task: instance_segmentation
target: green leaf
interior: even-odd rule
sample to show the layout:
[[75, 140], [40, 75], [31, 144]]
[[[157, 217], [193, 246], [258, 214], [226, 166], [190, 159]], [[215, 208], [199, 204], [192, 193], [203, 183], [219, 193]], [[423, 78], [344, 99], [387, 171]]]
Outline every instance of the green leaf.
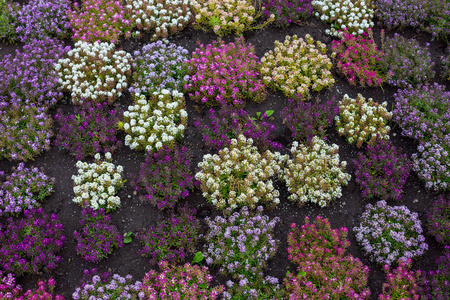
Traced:
[[261, 114], [261, 112], [256, 112], [257, 118], [260, 118]]
[[257, 118], [251, 117], [250, 118], [250, 119], [255, 121], [256, 119]]
[[274, 112], [274, 110], [268, 110], [265, 112], [267, 117], [270, 117]]
[[214, 16], [209, 20], [209, 25], [210, 23], [211, 27], [213, 27], [220, 22], [220, 21], [219, 17], [215, 16]]
[[306, 274], [306, 272], [304, 271], [302, 271], [298, 274], [301, 276], [305, 276]]
[[131, 243], [132, 239], [132, 232], [127, 232], [124, 236], [124, 241], [123, 239], [124, 244], [128, 244]]
[[81, 116], [78, 114], [75, 116], [77, 120], [80, 120]]
[[203, 260], [203, 256], [202, 251], [201, 253], [200, 251], [196, 253], [193, 259], [193, 263], [199, 263]]
[[120, 121], [117, 123], [117, 127], [119, 130], [123, 129], [123, 127], [124, 123]]

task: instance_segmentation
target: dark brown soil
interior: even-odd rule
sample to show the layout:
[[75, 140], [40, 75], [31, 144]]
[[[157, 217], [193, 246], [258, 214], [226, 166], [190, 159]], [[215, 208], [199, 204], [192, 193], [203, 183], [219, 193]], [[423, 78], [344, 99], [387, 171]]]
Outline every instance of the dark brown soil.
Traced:
[[[123, 275], [130, 274], [137, 280], [142, 279], [145, 272], [157, 267], [138, 255], [139, 243], [136, 239], [122, 248], [115, 250], [111, 256], [97, 264], [87, 262], [76, 255], [75, 242], [72, 237], [73, 231], [78, 228], [81, 208], [72, 201], [73, 196], [71, 176], [76, 173], [76, 159], [67, 152], [54, 147], [32, 161], [26, 162], [27, 166], [42, 167], [47, 175], [55, 177], [54, 193], [44, 201], [42, 206], [47, 213], [57, 213], [59, 219], [64, 225], [64, 234], [68, 238], [61, 253], [62, 261], [54, 271], [20, 277], [18, 281], [25, 288], [35, 288], [38, 280], [53, 277], [57, 282], [57, 292], [69, 299], [82, 278], [83, 269], [97, 268], [101, 271], [107, 271]], [[381, 267], [369, 261], [358, 246], [352, 228], [358, 224], [359, 218], [368, 202], [361, 197], [353, 177], [350, 184], [343, 188], [343, 198], [334, 201], [330, 207], [322, 209], [314, 205], [308, 205], [301, 207], [287, 200], [288, 193], [284, 185], [277, 183], [281, 193], [281, 204], [268, 214], [272, 217], [279, 216], [281, 221], [276, 227], [276, 235], [280, 242], [277, 254], [268, 264], [265, 272], [282, 280], [288, 270], [295, 271], [295, 266], [287, 261], [286, 240], [291, 222], [302, 224], [306, 215], [313, 218], [317, 215], [328, 217], [334, 229], [343, 226], [348, 227], [351, 244], [347, 252], [361, 259], [370, 269], [369, 283], [372, 293], [372, 300], [377, 298], [386, 277]], [[127, 181], [125, 187], [119, 194], [123, 205], [111, 214], [113, 222], [118, 228], [120, 232], [137, 231], [155, 224], [160, 214], [157, 209], [146, 203], [141, 203], [133, 192], [132, 183], [144, 158], [144, 152], [131, 151], [127, 146], [113, 154], [113, 163], [124, 166], [124, 174]], [[245, 40], [255, 46], [257, 57], [262, 57], [265, 52], [274, 48], [274, 40], [284, 40], [285, 36], [296, 34], [302, 38], [308, 33], [314, 38], [331, 46], [331, 37], [324, 35], [324, 30], [329, 27], [315, 18], [310, 18], [303, 26], [293, 25], [286, 29], [279, 29], [272, 27], [244, 34]], [[342, 99], [344, 94], [354, 97], [359, 93], [366, 97], [371, 97], [378, 102], [387, 101], [390, 111], [393, 105], [393, 95], [397, 89], [388, 87], [380, 88], [364, 88], [351, 86], [342, 78], [334, 72], [336, 83], [332, 88], [312, 96], [322, 101], [332, 99], [336, 102]], [[427, 191], [414, 173], [408, 180], [403, 201], [391, 201], [390, 205], [406, 205], [411, 210], [418, 213], [425, 229], [426, 213], [431, 203], [436, 199], [437, 195]], [[277, 129], [277, 140], [285, 146], [284, 153], [292, 141], [289, 131], [282, 123], [280, 112], [286, 104], [287, 98], [280, 93], [269, 90], [267, 100], [261, 104], [249, 103], [246, 108], [253, 115], [258, 111], [274, 110], [273, 121]], [[193, 123], [199, 115], [193, 102], [187, 99], [189, 122], [182, 144], [192, 150], [193, 172], [207, 150], [203, 148], [200, 132], [194, 128]], [[409, 29], [401, 32], [403, 36], [417, 38], [423, 47], [427, 43], [431, 43], [430, 50], [437, 72], [435, 80], [441, 84], [450, 84], [442, 81], [440, 75], [439, 59], [445, 52], [445, 44], [432, 40], [430, 35]], [[188, 49], [191, 53], [196, 48], [198, 40], [207, 45], [216, 38], [215, 34], [198, 31], [190, 28], [170, 40], [175, 43]], [[435, 259], [443, 253], [443, 246], [439, 244], [425, 231], [425, 235], [429, 248], [425, 255], [414, 261], [413, 269], [428, 270], [435, 268]], [[196, 189], [185, 201], [197, 209], [197, 217], [202, 218], [219, 214], [201, 195], [200, 189]], [[348, 144], [332, 128], [330, 135], [331, 142], [339, 145], [341, 158], [349, 163], [361, 150]], [[414, 153], [417, 145], [414, 141], [401, 135], [398, 126], [392, 124], [391, 140], [409, 154]], [[130, 52], [140, 48], [149, 41], [148, 37], [140, 40], [133, 39], [122, 42], [118, 47]], [[0, 44], [0, 57], [13, 51], [21, 45]], [[8, 171], [19, 162], [0, 160], [0, 170]], [[213, 267], [214, 284], [224, 284], [227, 279], [222, 276]], [[131, 103], [131, 96], [127, 94], [117, 101], [125, 110]], [[66, 111], [72, 111], [72, 105], [63, 101], [57, 106]], [[378, 45], [380, 28], [376, 26], [374, 31]], [[350, 163], [346, 170], [353, 175], [352, 167]], [[226, 37], [224, 41], [233, 41], [233, 37]], [[395, 32], [388, 32], [386, 36], [392, 36]], [[197, 249], [202, 251], [202, 245], [198, 245]], [[374, 199], [369, 202], [374, 203], [378, 199]], [[56, 110], [51, 110], [53, 116]]]

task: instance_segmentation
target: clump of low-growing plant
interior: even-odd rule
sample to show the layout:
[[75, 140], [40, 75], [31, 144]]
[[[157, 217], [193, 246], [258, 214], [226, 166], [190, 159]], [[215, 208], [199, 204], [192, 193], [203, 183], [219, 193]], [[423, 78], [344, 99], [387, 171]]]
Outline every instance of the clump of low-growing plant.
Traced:
[[381, 68], [381, 63], [384, 53], [378, 49], [373, 39], [372, 29], [359, 35], [355, 36], [349, 33], [343, 33], [342, 40], [333, 40], [331, 49], [336, 53], [336, 63], [339, 73], [346, 77], [349, 84], [372, 87], [376, 87], [380, 86], [389, 79], [392, 73], [384, 73]]
[[123, 246], [123, 237], [119, 234], [116, 226], [111, 224], [111, 220], [109, 215], [105, 214], [105, 210], [101, 208], [95, 210], [90, 207], [88, 207], [82, 210], [81, 215], [80, 224], [83, 228], [79, 231], [74, 231], [73, 236], [77, 243], [76, 250], [78, 255], [79, 255], [84, 259], [91, 262], [98, 262], [112, 253], [114, 248], [118, 248]]
[[281, 115], [283, 119], [283, 124], [285, 124], [291, 132], [291, 137], [295, 140], [301, 142], [310, 141], [315, 135], [325, 140], [327, 135], [327, 130], [332, 126], [339, 111], [339, 109], [331, 100], [324, 103], [314, 102], [315, 103], [307, 102], [300, 102], [290, 99], [289, 98], [288, 106], [281, 111]]
[[188, 82], [190, 78], [188, 74], [190, 69], [187, 64], [188, 55], [188, 51], [182, 47], [164, 40], [148, 44], [142, 47], [141, 51], [138, 50], [133, 53], [134, 58], [132, 63], [133, 73], [132, 77], [133, 81], [129, 89], [131, 93], [150, 95], [154, 92], [160, 92], [164, 89], [171, 91], [173, 90], [182, 91], [184, 85]]
[[382, 49], [384, 54], [381, 60], [380, 66], [384, 73], [392, 72], [392, 76], [387, 81], [391, 86], [402, 87], [415, 86], [419, 84], [423, 84], [428, 82], [434, 77], [435, 73], [433, 69], [434, 65], [427, 47], [421, 47], [418, 41], [414, 39], [407, 39], [396, 33], [392, 39], [388, 37], [384, 40]]
[[194, 17], [191, 11], [191, 1], [187, 0], [126, 0], [127, 5], [125, 6], [131, 20], [131, 25], [139, 30], [136, 33], [140, 34], [140, 31], [148, 32], [152, 34], [151, 39], [155, 40], [159, 38], [165, 38], [182, 30], [192, 22]]
[[179, 266], [169, 265], [167, 261], [159, 261], [160, 272], [152, 270], [144, 275], [142, 290], [147, 298], [145, 299], [154, 300], [159, 299], [164, 300], [177, 299], [196, 299], [215, 300], [222, 294], [225, 289], [223, 285], [215, 287], [210, 286], [213, 277], [209, 273], [208, 267], [205, 266], [201, 267], [187, 263]]
[[379, 300], [404, 299], [419, 299], [418, 286], [419, 279], [421, 275], [421, 271], [408, 271], [412, 264], [412, 260], [409, 258], [405, 261], [399, 260], [397, 268], [392, 270], [388, 264], [384, 265], [383, 269], [387, 273], [386, 278], [386, 282], [382, 286], [382, 294], [379, 295]]
[[365, 143], [371, 145], [380, 140], [388, 140], [390, 128], [387, 124], [392, 117], [392, 113], [387, 111], [387, 101], [380, 104], [376, 102], [371, 98], [366, 99], [360, 94], [354, 99], [345, 94], [343, 100], [339, 101], [339, 114], [335, 119], [337, 130], [340, 136], [345, 136], [347, 140], [350, 144], [355, 144], [359, 148]]
[[445, 251], [443, 255], [436, 259], [437, 268], [438, 269], [426, 272], [422, 272], [422, 277], [421, 277], [419, 293], [421, 295], [421, 299], [426, 300], [444, 300], [450, 298], [450, 286], [449, 282], [450, 274], [450, 246], [445, 246]]
[[385, 265], [390, 265], [397, 262], [399, 259], [405, 261], [424, 254], [428, 247], [424, 237], [420, 219], [417, 213], [413, 213], [405, 206], [388, 206], [385, 200], [381, 200], [374, 205], [368, 204], [365, 211], [361, 217], [359, 226], [353, 228], [356, 235], [356, 239], [365, 252], [369, 256], [372, 261]]
[[117, 132], [117, 124], [122, 117], [124, 111], [117, 106], [111, 109], [106, 102], [100, 103], [86, 102], [74, 108], [74, 113], [66, 116], [63, 115], [62, 110], [58, 110], [57, 114], [54, 117], [59, 128], [54, 144], [57, 146], [67, 150], [79, 160], [88, 156], [92, 156], [101, 152], [105, 153], [109, 152], [112, 153], [122, 146], [122, 141], [118, 140], [116, 136]]
[[265, 86], [259, 78], [260, 72], [260, 63], [253, 46], [245, 43], [243, 38], [239, 38], [232, 42], [227, 44], [220, 40], [207, 45], [206, 47], [202, 44], [193, 52], [192, 57], [188, 64], [191, 69], [192, 75], [189, 82], [184, 87], [189, 93], [190, 98], [197, 102], [211, 106], [230, 104], [242, 107], [248, 99], [249, 100], [259, 103], [265, 100], [266, 92]]
[[261, 6], [261, 0], [254, 1], [248, 0], [227, 0], [223, 1], [215, 0], [208, 1], [192, 0], [191, 4], [193, 12], [195, 13], [195, 20], [194, 27], [207, 31], [212, 29], [214, 33], [220, 36], [228, 35], [234, 33], [241, 35], [246, 31], [260, 29], [274, 21], [275, 15], [271, 14], [268, 19], [258, 24], [255, 24], [257, 19], [261, 17], [265, 8]]
[[279, 143], [274, 141], [275, 133], [275, 126], [267, 122], [268, 117], [268, 112], [260, 113], [259, 118], [252, 118], [245, 110], [236, 108], [231, 105], [222, 107], [217, 111], [211, 108], [208, 112], [209, 123], [204, 120], [198, 120], [194, 122], [195, 126], [201, 129], [204, 143], [212, 149], [219, 150], [226, 146], [230, 145], [232, 139], [238, 137], [241, 133], [247, 138], [252, 138], [256, 147], [261, 151], [272, 150], [281, 150], [283, 146]]
[[428, 232], [435, 237], [437, 241], [445, 245], [450, 245], [450, 200], [445, 199], [443, 196], [440, 196], [432, 205], [427, 215], [428, 227]]
[[128, 107], [128, 111], [124, 111], [124, 122], [122, 126], [126, 133], [125, 140], [125, 144], [132, 149], [156, 152], [164, 146], [171, 148], [175, 146], [176, 141], [183, 137], [184, 130], [187, 125], [187, 113], [185, 109], [185, 102], [183, 93], [176, 91], [161, 90], [163, 91], [154, 93], [147, 99], [146, 95], [138, 94], [135, 95], [135, 104]]
[[84, 41], [78, 41], [74, 46], [74, 48], [67, 53], [68, 57], [64, 59], [60, 59], [55, 66], [59, 76], [59, 82], [63, 90], [71, 93], [73, 104], [80, 104], [85, 101], [102, 102], [107, 101], [110, 105], [125, 91], [128, 85], [127, 81], [131, 73], [131, 55], [123, 50], [115, 50], [115, 44], [104, 42], [96, 42], [92, 44]]
[[66, 14], [66, 12], [70, 7], [71, 1], [67, 0], [48, 0], [44, 1], [38, 0], [30, 0], [27, 4], [23, 5], [20, 10], [18, 10], [15, 16], [17, 20], [15, 26], [18, 39], [22, 42], [27, 42], [32, 38], [41, 39], [48, 37], [62, 39], [68, 37], [70, 26], [69, 19]]
[[47, 282], [39, 280], [38, 284], [38, 288], [35, 290], [28, 290], [24, 292], [21, 286], [16, 283], [15, 275], [11, 273], [3, 275], [2, 271], [0, 271], [0, 299], [7, 300], [7, 299], [22, 300], [34, 299], [41, 300], [65, 300], [61, 295], [54, 295], [54, 291], [56, 282], [53, 278], [49, 278]]
[[166, 145], [154, 153], [148, 151], [146, 156], [145, 161], [141, 166], [135, 190], [143, 192], [141, 199], [148, 202], [161, 210], [174, 207], [179, 200], [189, 196], [189, 190], [193, 189], [196, 182], [194, 177], [190, 171], [191, 162], [190, 161], [190, 153], [188, 149], [184, 147], [176, 147], [169, 149]]
[[450, 41], [450, 4], [448, 1], [434, 0], [424, 1], [423, 4], [426, 11], [425, 20], [427, 21], [421, 23], [421, 28], [426, 31], [431, 33], [433, 37], [442, 40], [448, 44]]
[[18, 276], [25, 274], [36, 274], [40, 269], [49, 270], [53, 270], [61, 260], [60, 256], [56, 255], [58, 251], [62, 248], [65, 240], [63, 233], [63, 225], [59, 223], [55, 214], [49, 215], [45, 214], [42, 208], [24, 211], [25, 217], [21, 219], [12, 218], [8, 218], [5, 224], [0, 224], [0, 263], [4, 272], [12, 272]]
[[199, 181], [203, 196], [217, 208], [223, 210], [229, 207], [232, 209], [239, 207], [246, 206], [253, 209], [261, 203], [273, 207], [279, 203], [279, 191], [274, 188], [271, 178], [281, 170], [279, 163], [281, 156], [278, 152], [274, 153], [268, 150], [261, 155], [255, 146], [253, 146], [253, 139], [241, 135], [236, 139], [232, 139], [229, 147], [222, 148], [218, 154], [211, 155], [209, 154], [204, 155], [203, 161], [199, 163], [200, 171], [196, 173], [195, 178]]
[[449, 144], [450, 138], [448, 134], [443, 142], [435, 139], [430, 140], [429, 142], [421, 143], [417, 148], [417, 153], [412, 154], [413, 170], [417, 172], [419, 178], [425, 182], [425, 187], [436, 192], [449, 190], [450, 184], [450, 172], [449, 168], [450, 162], [450, 148]]
[[371, 0], [340, 0], [336, 1], [330, 0], [315, 0], [311, 2], [313, 7], [316, 11], [315, 16], [328, 23], [331, 23], [331, 28], [324, 31], [326, 34], [338, 37], [342, 37], [342, 32], [346, 32], [353, 35], [360, 35], [368, 29], [374, 26], [372, 19], [374, 15], [374, 6]]
[[435, 83], [432, 85], [420, 85], [415, 88], [400, 89], [394, 96], [395, 100], [395, 105], [393, 111], [393, 120], [399, 125], [402, 130], [402, 134], [406, 136], [417, 140], [420, 142], [428, 142], [433, 139], [444, 140], [446, 136], [450, 134], [450, 92], [446, 91], [446, 86]]
[[103, 42], [118, 43], [121, 36], [123, 35], [127, 38], [131, 37], [132, 24], [126, 11], [122, 5], [122, 1], [112, 0], [105, 0], [101, 1], [93, 0], [81, 0], [82, 9], [76, 1], [74, 4], [74, 8], [67, 11], [67, 15], [69, 19], [73, 34], [72, 39], [76, 41], [88, 42], [92, 43], [97, 42]]
[[420, 27], [425, 20], [427, 14], [424, 6], [425, 2], [421, 0], [375, 0], [375, 14], [378, 18], [381, 23], [389, 29], [396, 29], [394, 28], [402, 29], [406, 27]]
[[59, 77], [58, 73], [54, 70], [53, 65], [67, 53], [71, 47], [64, 47], [60, 41], [46, 37], [41, 40], [33, 39], [23, 46], [22, 50], [16, 50], [15, 55], [10, 54], [4, 55], [0, 63], [0, 102], [4, 101], [13, 105], [21, 106], [23, 102], [24, 104], [31, 103], [47, 108], [52, 108], [63, 95], [58, 83]]
[[403, 187], [412, 169], [412, 165], [406, 154], [402, 154], [399, 149], [389, 142], [384, 141], [380, 141], [373, 145], [367, 145], [365, 154], [360, 152], [356, 159], [352, 160], [355, 171], [355, 179], [362, 191], [361, 193], [362, 197], [367, 198], [379, 197], [385, 200], [390, 199], [401, 200], [403, 192]]
[[311, 139], [310, 145], [300, 144], [296, 141], [294, 141], [290, 150], [292, 158], [287, 159], [286, 164], [280, 176], [281, 179], [286, 182], [288, 190], [291, 194], [288, 199], [302, 205], [308, 202], [318, 204], [321, 208], [329, 205], [331, 201], [342, 196], [342, 185], [347, 185], [352, 175], [345, 173], [347, 162], [339, 160], [339, 146], [335, 144], [330, 146], [322, 139], [316, 136]]
[[[0, 182], [0, 216], [9, 215], [14, 215], [16, 216], [24, 210], [38, 207], [45, 197], [49, 196], [53, 190], [53, 185], [56, 178], [50, 178], [37, 168], [27, 168], [24, 163], [19, 163], [18, 167], [13, 167], [11, 174], [7, 175], [5, 179]], [[0, 179], [4, 174], [0, 171]]]
[[[209, 229], [207, 233], [204, 237], [206, 246], [203, 252], [203, 256], [207, 264], [220, 267], [219, 271], [223, 274], [231, 276], [236, 282], [227, 282], [230, 299], [262, 299], [254, 297], [269, 292], [264, 290], [262, 283], [264, 280], [269, 285], [269, 289], [277, 289], [278, 279], [271, 277], [265, 278], [263, 272], [268, 260], [275, 255], [279, 241], [274, 238], [274, 228], [279, 221], [278, 217], [271, 219], [267, 216], [262, 214], [263, 210], [263, 206], [258, 206], [254, 214], [249, 211], [248, 207], [244, 206], [240, 211], [233, 212], [231, 208], [226, 209], [224, 213], [224, 217], [218, 216], [213, 220], [208, 217], [205, 219]], [[266, 299], [272, 299], [272, 297], [267, 297]]]
[[178, 209], [178, 214], [172, 213], [162, 221], [158, 222], [157, 226], [151, 226], [148, 230], [143, 230], [136, 235], [143, 247], [139, 252], [142, 256], [150, 258], [150, 263], [156, 263], [160, 261], [166, 261], [170, 263], [177, 263], [183, 261], [189, 253], [195, 253], [195, 248], [198, 238], [198, 233], [200, 226], [199, 220], [195, 218], [196, 210], [185, 206]]
[[[332, 66], [332, 61], [327, 55], [327, 50], [326, 45], [319, 41], [315, 41], [308, 33], [304, 40], [296, 35], [292, 36], [287, 36], [284, 42], [275, 41], [275, 48], [264, 54], [264, 56], [261, 60], [262, 65], [261, 72], [264, 83], [274, 89], [280, 90], [288, 97], [300, 100], [309, 98], [310, 91], [320, 91], [325, 88], [333, 86], [335, 82], [330, 70]], [[333, 59], [334, 54], [330, 55]]]
[[289, 26], [293, 22], [303, 21], [310, 17], [313, 11], [312, 5], [311, 4], [312, 0], [264, 0], [262, 5], [265, 9], [264, 14], [268, 19], [272, 13], [275, 17], [273, 24], [277, 27], [281, 27], [281, 28]]
[[446, 56], [441, 57], [441, 61], [443, 69], [442, 73], [442, 77], [446, 80], [450, 80], [450, 48], [449, 46], [448, 51], [449, 54]]
[[26, 104], [19, 102], [5, 103], [5, 107], [0, 101], [0, 159], [5, 158], [9, 160], [18, 160], [23, 161], [32, 160], [43, 151], [50, 149], [50, 139], [53, 134], [52, 130], [52, 118], [46, 114], [46, 108], [37, 106], [32, 103]]
[[83, 208], [90, 207], [95, 210], [102, 208], [108, 211], [114, 210], [121, 205], [120, 198], [116, 194], [123, 186], [125, 181], [122, 179], [123, 167], [119, 165], [117, 166], [111, 163], [112, 158], [111, 153], [107, 152], [105, 155], [105, 161], [102, 161], [99, 152], [94, 156], [95, 160], [94, 162], [89, 164], [85, 162], [77, 161], [76, 166], [78, 169], [78, 175], [73, 175], [72, 179], [74, 182], [74, 195], [73, 202], [80, 204]]
[[84, 272], [85, 278], [82, 283], [80, 288], [78, 286], [72, 296], [73, 300], [105, 299], [137, 299], [141, 300], [146, 299], [143, 291], [142, 290], [142, 281], [137, 281], [133, 282], [131, 274], [124, 277], [117, 274], [111, 275], [106, 272], [100, 275], [97, 274], [96, 269], [90, 271], [86, 270]]
[[14, 42], [17, 38], [16, 30], [17, 22], [17, 14], [20, 8], [19, 3], [15, 3], [9, 0], [0, 0], [0, 40], [7, 42]]

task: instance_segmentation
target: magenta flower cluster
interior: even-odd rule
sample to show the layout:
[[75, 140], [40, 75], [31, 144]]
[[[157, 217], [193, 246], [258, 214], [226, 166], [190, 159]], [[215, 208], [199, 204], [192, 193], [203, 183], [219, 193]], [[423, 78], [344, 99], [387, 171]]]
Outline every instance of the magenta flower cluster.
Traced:
[[188, 61], [192, 71], [191, 81], [183, 87], [189, 92], [189, 95], [194, 101], [211, 106], [230, 104], [235, 106], [244, 107], [246, 99], [259, 103], [265, 100], [266, 93], [266, 89], [260, 78], [260, 63], [258, 58], [252, 45], [246, 45], [243, 38], [241, 38], [227, 44], [222, 41], [215, 41], [205, 47], [203, 44], [192, 53], [192, 59]]
[[8, 218], [6, 224], [0, 224], [0, 264], [5, 272], [12, 272], [19, 276], [26, 273], [37, 273], [40, 269], [50, 270], [54, 269], [61, 260], [57, 253], [63, 246], [65, 239], [63, 232], [63, 225], [59, 223], [55, 214], [49, 215], [45, 214], [42, 208], [25, 210], [25, 218], [21, 219]]
[[92, 156], [98, 153], [113, 153], [123, 145], [122, 141], [117, 138], [117, 124], [122, 118], [123, 114], [123, 110], [117, 106], [111, 108], [107, 102], [99, 103], [95, 103], [91, 101], [87, 101], [74, 108], [74, 113], [64, 116], [61, 109], [53, 116], [59, 128], [54, 144], [57, 146], [67, 150], [79, 160], [88, 156]]
[[445, 253], [440, 257], [436, 260], [437, 269], [430, 271], [426, 272], [422, 272], [420, 293], [423, 300], [443, 300], [450, 299], [450, 246], [445, 246]]
[[141, 166], [139, 175], [136, 183], [135, 190], [140, 191], [144, 194], [141, 199], [155, 206], [160, 210], [173, 208], [179, 200], [187, 198], [190, 190], [194, 188], [196, 181], [190, 170], [191, 165], [190, 158], [190, 153], [187, 148], [175, 146], [172, 150], [165, 146], [154, 153], [148, 151], [145, 160]]
[[437, 241], [445, 245], [450, 245], [450, 199], [447, 199], [441, 196], [431, 205], [431, 207], [427, 214], [428, 228], [428, 232], [435, 237]]
[[[42, 200], [53, 192], [53, 186], [55, 178], [51, 178], [46, 175], [37, 168], [36, 167], [31, 169], [27, 168], [24, 163], [19, 163], [18, 167], [13, 167], [11, 174], [7, 175], [5, 179], [0, 182], [0, 216], [5, 215], [12, 215], [16, 216], [24, 210], [29, 209], [36, 208]], [[0, 172], [0, 180], [3, 175], [4, 177], [4, 172]]]
[[404, 299], [411, 300], [419, 300], [420, 296], [418, 291], [419, 289], [418, 283], [421, 275], [421, 271], [408, 271], [412, 264], [412, 260], [409, 258], [405, 261], [399, 260], [397, 268], [392, 270], [389, 265], [384, 265], [383, 269], [384, 269], [387, 274], [385, 283], [383, 283], [382, 290], [382, 294], [379, 295], [378, 299], [381, 300]]

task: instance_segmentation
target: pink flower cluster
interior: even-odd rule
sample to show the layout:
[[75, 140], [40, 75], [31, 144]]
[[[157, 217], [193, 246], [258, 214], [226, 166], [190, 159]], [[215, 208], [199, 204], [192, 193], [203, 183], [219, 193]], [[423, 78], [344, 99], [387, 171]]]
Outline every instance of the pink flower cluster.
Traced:
[[390, 74], [384, 74], [379, 71], [381, 60], [383, 56], [383, 52], [378, 50], [376, 45], [373, 39], [371, 30], [369, 30], [369, 34], [365, 33], [356, 37], [356, 36], [344, 32], [342, 40], [334, 41], [332, 43], [332, 50], [337, 53], [337, 66], [340, 73], [347, 77], [348, 81], [351, 85], [356, 85], [358, 84], [362, 86], [377, 87], [387, 80]]
[[265, 86], [259, 78], [260, 72], [260, 63], [253, 46], [245, 44], [243, 38], [239, 38], [233, 43], [226, 44], [222, 41], [210, 43], [205, 47], [202, 45], [195, 50], [189, 63], [193, 70], [193, 75], [190, 82], [183, 87], [189, 91], [189, 96], [195, 101], [212, 106], [230, 104], [240, 107], [244, 106], [245, 100], [252, 100], [258, 103], [264, 101], [266, 93]]
[[123, 33], [128, 39], [131, 35], [132, 25], [120, 1], [90, 0], [82, 0], [83, 9], [81, 11], [77, 2], [75, 5], [75, 9], [67, 12], [71, 25], [73, 33], [73, 40], [78, 41], [84, 41], [93, 43], [97, 41], [117, 43], [120, 37]]
[[[48, 279], [47, 283], [43, 281], [39, 281], [37, 290], [28, 290], [24, 294], [20, 295], [22, 292], [22, 288], [20, 285], [16, 285], [14, 274], [10, 273], [4, 275], [0, 270], [0, 299], [5, 300], [11, 299], [12, 300], [63, 300], [65, 299], [60, 295], [53, 296], [53, 291], [55, 287], [56, 281], [52, 278]], [[46, 291], [48, 287], [49, 291]]]

